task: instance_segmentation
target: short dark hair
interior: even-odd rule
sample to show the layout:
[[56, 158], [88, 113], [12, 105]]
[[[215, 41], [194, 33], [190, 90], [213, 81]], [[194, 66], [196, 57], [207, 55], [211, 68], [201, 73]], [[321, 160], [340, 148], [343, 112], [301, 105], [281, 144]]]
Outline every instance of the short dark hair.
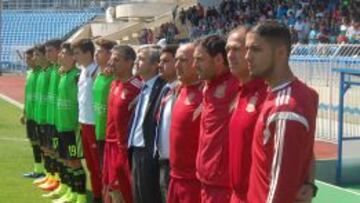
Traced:
[[81, 39], [71, 44], [71, 48], [74, 50], [76, 48], [80, 49], [83, 53], [90, 52], [92, 57], [93, 56], [94, 56], [95, 47], [94, 46], [93, 41], [92, 43], [91, 39], [85, 38], [87, 39]]
[[42, 53], [44, 56], [45, 54], [45, 45], [43, 44], [37, 44], [39, 45], [35, 45], [33, 49], [34, 51], [38, 51]]
[[179, 46], [176, 44], [169, 44], [171, 45], [166, 45], [163, 49], [162, 47], [161, 53], [169, 53], [173, 56], [177, 55], [176, 54], [176, 52]]
[[26, 55], [33, 55], [34, 50], [33, 46], [32, 48], [27, 49], [25, 52]]
[[117, 43], [115, 41], [104, 39], [99, 39], [95, 41], [95, 44], [100, 47], [107, 50], [107, 51], [111, 51], [111, 50]]
[[217, 54], [221, 54], [223, 56], [225, 65], [228, 65], [226, 49], [225, 50], [226, 42], [221, 36], [217, 35], [210, 35], [212, 36], [208, 36], [200, 40], [198, 46], [202, 46], [211, 57], [215, 57]]
[[61, 43], [62, 45], [63, 41], [59, 39], [54, 39], [50, 40], [45, 43], [45, 47], [54, 47], [56, 49], [60, 49], [61, 47]]
[[288, 55], [290, 55], [291, 49], [291, 36], [289, 28], [286, 25], [275, 20], [266, 20], [261, 22], [254, 27], [249, 32], [254, 33], [265, 39], [267, 42], [275, 44], [282, 44], [286, 46], [288, 51]]
[[73, 50], [70, 43], [65, 43], [67, 42], [61, 44], [61, 49], [65, 49], [66, 51], [67, 52], [72, 55], [73, 55]]
[[127, 45], [117, 45], [113, 47], [112, 50], [120, 53], [124, 59], [128, 61], [133, 61], [131, 62], [135, 61], [136, 57], [136, 53], [133, 48]]

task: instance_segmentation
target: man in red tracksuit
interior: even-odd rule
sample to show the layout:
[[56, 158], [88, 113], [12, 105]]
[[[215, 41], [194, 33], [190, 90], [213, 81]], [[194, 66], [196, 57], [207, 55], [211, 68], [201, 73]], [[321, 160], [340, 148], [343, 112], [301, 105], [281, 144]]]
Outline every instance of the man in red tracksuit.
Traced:
[[[238, 79], [240, 83], [236, 106], [231, 118], [229, 128], [229, 157], [230, 181], [232, 192], [231, 203], [242, 203], [246, 202], [247, 193], [249, 182], [249, 176], [251, 164], [251, 153], [253, 137], [256, 122], [260, 112], [263, 103], [267, 95], [267, 86], [263, 79], [255, 78], [249, 75], [248, 65], [245, 59], [246, 50], [245, 47], [245, 38], [248, 30], [245, 26], [240, 26], [231, 32], [228, 37], [226, 47], [230, 71]], [[309, 200], [311, 196], [311, 189], [304, 184], [303, 187], [299, 192], [297, 198], [298, 201]]]
[[245, 40], [247, 28], [241, 26], [230, 33], [226, 44], [227, 55], [231, 72], [240, 82], [239, 91], [235, 108], [230, 121], [229, 130], [229, 157], [230, 183], [232, 191], [231, 203], [245, 203], [246, 200], [251, 162], [251, 148], [253, 137], [254, 128], [260, 111], [267, 94], [267, 87], [264, 80], [250, 77], [245, 57]]
[[[180, 46], [176, 53], [176, 62], [175, 64], [178, 80], [182, 83], [178, 94], [178, 98], [174, 105], [172, 115], [170, 131], [170, 166], [171, 170], [170, 175], [170, 182], [167, 202], [172, 203], [200, 203], [200, 191], [201, 189], [199, 180], [196, 177], [196, 158], [200, 129], [200, 121], [202, 97], [202, 90], [203, 84], [198, 78], [196, 70], [193, 66], [193, 56], [195, 45], [191, 43]], [[184, 134], [184, 129], [190, 129], [185, 132]]]
[[103, 183], [105, 191], [105, 198], [106, 202], [121, 202], [121, 199], [127, 203], [132, 203], [131, 180], [131, 173], [128, 158], [128, 149], [127, 145], [128, 141], [128, 127], [136, 98], [141, 89], [142, 83], [140, 79], [132, 75], [132, 69], [136, 56], [135, 51], [130, 47], [126, 45], [118, 45], [113, 48], [109, 64], [114, 73], [116, 79], [112, 82], [108, 102], [108, 112], [105, 145], [104, 156], [103, 179]]
[[295, 202], [298, 192], [304, 184], [312, 186], [314, 195], [316, 195], [316, 190], [310, 168], [313, 162], [313, 150], [316, 119], [318, 104], [318, 94], [312, 89], [297, 79], [292, 73], [288, 63], [291, 47], [291, 36], [287, 27], [274, 20], [267, 20], [252, 28], [246, 37], [246, 58], [251, 76], [263, 78], [270, 89], [264, 103], [255, 126], [252, 153], [252, 162], [247, 199], [248, 203], [291, 203]]
[[195, 50], [194, 55], [194, 64], [197, 69], [198, 73], [200, 79], [205, 81], [205, 85], [203, 93], [203, 107], [200, 124], [199, 146], [196, 160], [197, 176], [202, 184], [201, 189], [201, 202], [214, 202], [218, 203], [229, 202], [231, 195], [229, 176], [229, 153], [228, 148], [229, 144], [229, 122], [232, 110], [231, 106], [235, 99], [238, 88], [238, 81], [231, 75], [227, 62], [225, 46], [226, 42], [219, 36], [214, 35], [207, 37], [200, 41]]

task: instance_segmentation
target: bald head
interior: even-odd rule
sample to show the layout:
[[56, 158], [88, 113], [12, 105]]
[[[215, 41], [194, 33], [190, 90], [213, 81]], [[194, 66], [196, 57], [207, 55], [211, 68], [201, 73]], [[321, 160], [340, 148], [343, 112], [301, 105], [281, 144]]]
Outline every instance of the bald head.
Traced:
[[242, 43], [246, 44], [245, 43], [245, 40], [247, 32], [250, 30], [248, 27], [244, 26], [239, 26], [233, 30], [229, 33], [228, 37], [233, 36], [235, 36], [239, 38], [240, 41], [241, 39]]
[[188, 43], [180, 45], [176, 53], [176, 56], [182, 54], [184, 54], [188, 56], [188, 58], [193, 58], [193, 53], [195, 49], [195, 44], [193, 43]]
[[176, 53], [175, 59], [176, 61], [175, 65], [177, 76], [181, 83], [185, 85], [188, 85], [192, 84], [198, 80], [198, 78], [196, 70], [193, 66], [193, 55], [195, 48], [195, 44], [193, 43], [186, 43], [188, 44], [184, 44], [179, 47]]
[[249, 29], [243, 26], [241, 26], [230, 32], [230, 33], [228, 37], [226, 46], [227, 56], [229, 63], [229, 67], [231, 71], [232, 74], [240, 80], [244, 80], [243, 79], [248, 77], [249, 75], [247, 64], [245, 57], [246, 52], [245, 45], [245, 41], [246, 35]]

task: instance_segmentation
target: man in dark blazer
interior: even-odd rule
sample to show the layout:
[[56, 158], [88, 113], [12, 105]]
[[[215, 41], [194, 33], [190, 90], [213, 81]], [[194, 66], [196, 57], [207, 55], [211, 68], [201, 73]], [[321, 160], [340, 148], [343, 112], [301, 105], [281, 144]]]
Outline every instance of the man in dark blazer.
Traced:
[[138, 98], [132, 122], [130, 126], [129, 141], [129, 147], [132, 154], [132, 167], [133, 185], [134, 201], [137, 203], [162, 203], [159, 181], [159, 168], [158, 155], [154, 155], [154, 139], [155, 139], [157, 123], [156, 116], [158, 106], [156, 105], [161, 91], [166, 82], [158, 76], [158, 70], [160, 54], [160, 48], [150, 46], [141, 49], [138, 55], [138, 74], [143, 79], [144, 84]]

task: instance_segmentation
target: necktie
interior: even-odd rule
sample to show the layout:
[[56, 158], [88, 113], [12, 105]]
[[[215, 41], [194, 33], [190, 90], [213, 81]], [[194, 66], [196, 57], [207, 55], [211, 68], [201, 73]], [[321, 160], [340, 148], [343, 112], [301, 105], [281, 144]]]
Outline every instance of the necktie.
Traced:
[[159, 111], [157, 116], [158, 124], [159, 124], [161, 120], [160, 120], [162, 117], [164, 107], [166, 100], [167, 97], [170, 90], [170, 87], [169, 86], [165, 86], [160, 95], [161, 100], [160, 102]]
[[147, 87], [146, 83], [142, 88], [141, 92], [139, 96], [139, 100], [137, 105], [136, 108], [134, 123], [133, 122], [131, 133], [131, 138], [132, 140], [135, 136], [137, 126], [140, 124], [139, 121], [142, 116], [142, 107], [144, 100], [145, 95], [145, 91]]

